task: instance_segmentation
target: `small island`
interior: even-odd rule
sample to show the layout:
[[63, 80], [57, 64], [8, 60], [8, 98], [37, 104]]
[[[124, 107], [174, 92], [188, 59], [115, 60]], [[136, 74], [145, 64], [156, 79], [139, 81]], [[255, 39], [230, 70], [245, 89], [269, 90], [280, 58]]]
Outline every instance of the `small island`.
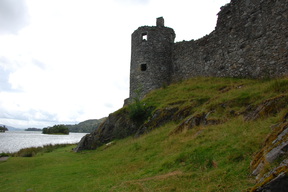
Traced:
[[8, 130], [5, 125], [1, 126], [0, 127], [0, 132], [3, 132], [8, 131]]
[[42, 131], [42, 129], [34, 128], [27, 128], [29, 129], [25, 129], [25, 131]]
[[69, 130], [68, 127], [67, 127], [64, 125], [54, 125], [53, 127], [43, 128], [42, 133], [45, 134], [60, 134], [67, 135], [69, 134]]

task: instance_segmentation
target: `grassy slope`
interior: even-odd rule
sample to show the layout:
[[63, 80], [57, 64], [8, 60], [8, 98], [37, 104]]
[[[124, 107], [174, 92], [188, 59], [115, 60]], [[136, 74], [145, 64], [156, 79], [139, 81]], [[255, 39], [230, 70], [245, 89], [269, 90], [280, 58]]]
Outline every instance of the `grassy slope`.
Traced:
[[256, 105], [266, 99], [287, 93], [287, 80], [262, 81], [233, 79], [205, 78], [197, 78], [153, 92], [144, 100], [148, 104], [161, 108], [169, 106], [177, 106], [182, 109], [193, 105], [191, 113], [197, 114], [203, 111], [213, 111], [209, 117], [219, 119], [226, 122], [218, 125], [200, 126], [175, 135], [170, 134], [180, 122], [172, 122], [152, 131], [148, 134], [136, 139], [132, 137], [117, 141], [109, 147], [102, 146], [96, 150], [79, 153], [71, 153], [71, 147], [62, 148], [50, 153], [41, 154], [31, 158], [12, 157], [6, 162], [0, 162], [0, 191], [43, 191], [47, 192], [64, 191], [191, 191], [199, 192], [214, 191], [242, 191], [254, 185], [254, 179], [250, 175], [249, 165], [254, 153], [259, 150], [267, 134], [271, 132], [270, 126], [280, 120], [287, 108], [278, 113], [255, 121], [245, 122], [242, 115], [231, 115], [243, 112], [249, 104]]

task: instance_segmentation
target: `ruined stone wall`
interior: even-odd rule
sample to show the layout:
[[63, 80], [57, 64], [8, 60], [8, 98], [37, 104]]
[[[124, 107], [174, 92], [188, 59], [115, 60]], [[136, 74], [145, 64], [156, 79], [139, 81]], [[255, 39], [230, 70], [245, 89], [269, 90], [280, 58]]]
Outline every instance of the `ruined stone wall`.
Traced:
[[222, 8], [218, 15], [218, 21], [215, 30], [210, 34], [198, 40], [186, 41], [175, 43], [173, 47], [172, 56], [172, 65], [173, 69], [172, 76], [172, 81], [176, 82], [180, 80], [198, 76], [236, 77], [255, 78], [278, 77], [288, 75], [288, 0], [233, 0]]

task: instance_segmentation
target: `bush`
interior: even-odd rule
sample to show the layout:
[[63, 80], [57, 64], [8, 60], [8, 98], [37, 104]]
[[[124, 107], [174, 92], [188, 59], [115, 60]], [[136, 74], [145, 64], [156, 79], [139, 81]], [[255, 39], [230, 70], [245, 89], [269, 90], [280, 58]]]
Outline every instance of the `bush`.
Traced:
[[131, 120], [137, 123], [143, 123], [151, 114], [151, 107], [146, 106], [145, 103], [141, 102], [138, 98], [134, 98], [134, 103], [133, 103], [128, 106], [129, 116]]

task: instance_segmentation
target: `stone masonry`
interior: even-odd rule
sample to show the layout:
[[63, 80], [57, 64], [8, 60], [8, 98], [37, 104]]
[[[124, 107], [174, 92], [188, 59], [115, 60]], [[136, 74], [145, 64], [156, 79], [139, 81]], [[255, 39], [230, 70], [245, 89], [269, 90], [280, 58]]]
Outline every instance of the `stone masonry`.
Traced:
[[157, 26], [151, 27], [146, 26], [138, 28], [132, 35], [132, 49], [131, 56], [130, 79], [130, 98], [141, 97], [145, 94], [152, 90], [160, 87], [164, 84], [169, 84], [171, 79], [172, 65], [172, 46], [174, 42], [175, 36], [174, 30], [170, 28], [164, 26], [164, 20], [162, 17], [157, 19]]
[[132, 47], [130, 77], [130, 99], [136, 97], [142, 98], [150, 91], [171, 83], [190, 78], [200, 76], [227, 77], [252, 78], [272, 78], [288, 76], [288, 0], [232, 0], [229, 4], [223, 6], [218, 14], [218, 19], [216, 27], [214, 31], [201, 39], [174, 43], [175, 35], [174, 30], [164, 26], [164, 20], [162, 17], [157, 19], [157, 25], [152, 27], [146, 26], [138, 28], [132, 35]]

